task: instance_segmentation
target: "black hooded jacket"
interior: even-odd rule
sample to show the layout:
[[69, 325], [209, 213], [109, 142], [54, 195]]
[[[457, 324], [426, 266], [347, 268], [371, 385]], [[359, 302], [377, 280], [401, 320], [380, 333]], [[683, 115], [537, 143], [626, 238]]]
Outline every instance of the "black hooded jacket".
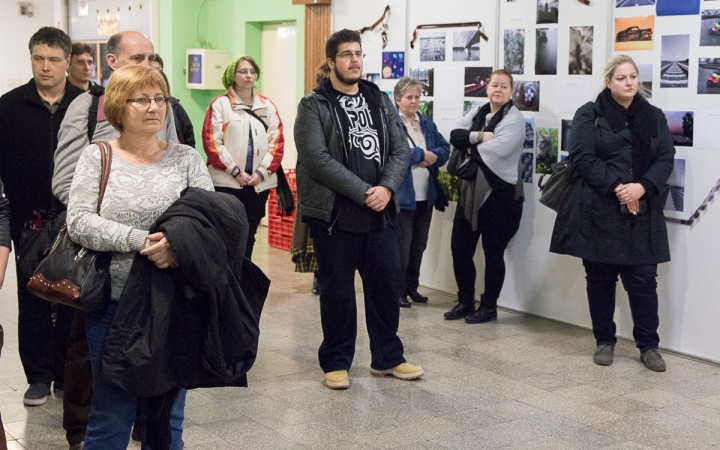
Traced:
[[270, 282], [259, 269], [243, 257], [248, 233], [248, 223], [242, 203], [232, 196], [191, 187], [184, 190], [181, 196], [154, 224], [150, 232], [164, 231], [179, 260], [179, 269], [158, 269], [146, 256], [136, 256], [107, 337], [102, 358], [102, 375], [107, 382], [142, 397], [160, 395], [178, 387], [247, 386], [245, 374], [253, 364], [257, 354], [260, 314]]

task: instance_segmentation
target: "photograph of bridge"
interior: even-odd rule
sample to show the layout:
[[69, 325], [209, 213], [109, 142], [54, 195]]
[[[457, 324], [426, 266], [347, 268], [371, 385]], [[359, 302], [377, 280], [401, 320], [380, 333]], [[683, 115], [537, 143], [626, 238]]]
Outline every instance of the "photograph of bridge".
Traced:
[[698, 71], [698, 77], [697, 94], [720, 94], [720, 58], [699, 58]]
[[716, 9], [702, 11], [700, 31], [700, 46], [720, 46], [720, 10]]
[[652, 98], [652, 64], [638, 64], [639, 74], [639, 92], [644, 98], [648, 99]]
[[660, 74], [660, 88], [684, 88], [688, 87], [689, 51], [690, 35], [671, 35], [662, 37], [661, 63]]
[[462, 31], [457, 31], [453, 32], [453, 61], [480, 61], [480, 37], [479, 30], [475, 29], [474, 30]]
[[654, 22], [655, 16], [641, 16], [615, 19], [615, 39], [614, 50], [620, 52], [638, 50], [652, 50], [654, 47]]
[[651, 6], [656, 4], [656, 0], [616, 0], [616, 7], [619, 8], [623, 7], [642, 6]]

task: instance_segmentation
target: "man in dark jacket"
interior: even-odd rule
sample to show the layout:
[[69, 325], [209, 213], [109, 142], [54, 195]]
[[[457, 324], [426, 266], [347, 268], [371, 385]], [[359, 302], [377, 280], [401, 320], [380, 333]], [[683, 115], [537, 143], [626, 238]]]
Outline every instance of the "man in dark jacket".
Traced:
[[[22, 225], [33, 209], [49, 210], [59, 205], [53, 195], [51, 188], [54, 164], [53, 159], [59, 128], [69, 105], [83, 91], [65, 80], [72, 43], [67, 34], [57, 28], [43, 27], [31, 37], [29, 45], [31, 56], [33, 78], [25, 85], [17, 88], [0, 97], [0, 176], [7, 184], [6, 194], [11, 208], [11, 236], [17, 252], [20, 247]], [[28, 279], [18, 271], [18, 301], [19, 307], [18, 330], [19, 352], [28, 382], [31, 386], [25, 394], [24, 403], [29, 406], [40, 405], [46, 402], [50, 384], [54, 381], [56, 390], [63, 388], [65, 358], [72, 311], [70, 307], [58, 305], [56, 320], [53, 326], [50, 303], [30, 294], [26, 287]]]
[[319, 351], [320, 366], [326, 374], [326, 386], [332, 389], [349, 388], [348, 372], [354, 356], [357, 320], [354, 280], [356, 268], [363, 279], [366, 318], [372, 356], [371, 367], [373, 375], [391, 375], [401, 379], [416, 379], [423, 375], [423, 369], [405, 362], [402, 343], [397, 335], [399, 320], [398, 298], [400, 273], [399, 234], [396, 223], [399, 206], [395, 193], [402, 182], [409, 160], [409, 147], [392, 103], [374, 84], [362, 81], [363, 57], [360, 35], [354, 31], [343, 30], [333, 34], [326, 43], [326, 56], [331, 75], [299, 103], [295, 129], [295, 139], [298, 151], [297, 175], [300, 212], [309, 225], [319, 269], [321, 318], [324, 339]]
[[[11, 247], [10, 226], [10, 211], [7, 199], [5, 198], [2, 180], [0, 180], [0, 289], [3, 284]], [[0, 450], [7, 450], [7, 446], [3, 424], [0, 417]], [[4, 341], [4, 331], [0, 324], [0, 350]]]

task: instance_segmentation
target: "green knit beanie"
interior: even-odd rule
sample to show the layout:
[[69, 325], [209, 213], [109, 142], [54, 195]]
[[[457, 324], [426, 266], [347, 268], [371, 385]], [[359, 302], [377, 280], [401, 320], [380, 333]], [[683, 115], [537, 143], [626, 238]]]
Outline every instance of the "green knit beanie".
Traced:
[[224, 73], [222, 78], [222, 82], [226, 89], [234, 85], [235, 81], [235, 73], [236, 67], [238, 60], [245, 55], [240, 55], [233, 58], [230, 63], [227, 67]]

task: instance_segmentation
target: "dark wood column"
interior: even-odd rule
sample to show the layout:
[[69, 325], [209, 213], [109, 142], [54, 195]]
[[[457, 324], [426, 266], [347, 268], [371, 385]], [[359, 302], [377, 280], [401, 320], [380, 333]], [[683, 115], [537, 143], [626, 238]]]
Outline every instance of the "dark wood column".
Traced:
[[293, 0], [293, 4], [300, 5], [306, 5], [305, 18], [305, 28], [304, 81], [305, 93], [309, 93], [316, 85], [315, 79], [317, 67], [325, 60], [325, 44], [330, 35], [331, 11], [331, 0]]

